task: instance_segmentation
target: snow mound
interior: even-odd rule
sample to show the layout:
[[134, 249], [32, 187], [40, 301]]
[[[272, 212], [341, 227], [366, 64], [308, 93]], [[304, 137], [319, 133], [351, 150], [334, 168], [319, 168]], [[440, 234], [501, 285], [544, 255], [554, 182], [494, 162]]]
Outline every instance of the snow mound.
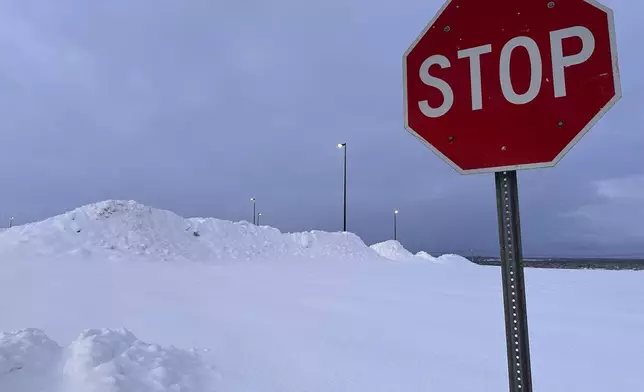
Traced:
[[437, 259], [428, 253], [424, 251], [421, 251], [415, 254], [416, 257], [425, 260], [432, 261], [436, 261]]
[[401, 245], [400, 242], [393, 240], [389, 240], [377, 244], [371, 245], [371, 249], [372, 249], [381, 256], [388, 259], [398, 261], [412, 260], [415, 256]]
[[0, 391], [13, 391], [17, 392], [46, 391], [52, 387], [52, 380], [56, 379], [55, 368], [63, 349], [41, 331], [36, 329], [27, 329], [13, 333], [0, 333]]
[[478, 267], [484, 268], [483, 267], [459, 255], [451, 254], [446, 254], [434, 259], [434, 261], [441, 264], [452, 265], [457, 265], [455, 266], [464, 265]]
[[51, 339], [42, 331], [35, 329], [28, 329], [17, 332], [0, 334], [0, 390], [16, 392], [161, 392], [209, 392], [213, 390], [218, 375], [213, 368], [203, 362], [197, 352], [157, 346], [141, 342], [128, 330], [89, 330], [82, 333], [68, 348], [64, 349]]
[[470, 266], [475, 264], [460, 256], [451, 254], [443, 255], [439, 257], [432, 257], [429, 253], [422, 251], [415, 254], [412, 253], [406, 249], [397, 241], [393, 240], [390, 240], [372, 245], [370, 248], [374, 250], [380, 256], [390, 260], [399, 261], [404, 261], [408, 262], [413, 261], [429, 261], [433, 263], [451, 265], [466, 265]]
[[317, 231], [285, 234], [274, 228], [263, 226], [259, 227], [244, 221], [233, 222], [209, 218], [194, 218], [186, 219], [172, 212], [146, 206], [133, 201], [109, 200], [84, 206], [43, 221], [16, 227], [0, 232], [0, 254], [23, 258], [34, 255], [48, 257], [75, 255], [91, 258], [121, 258], [133, 255], [151, 257], [157, 260], [174, 260], [181, 259], [202, 261], [216, 259], [271, 259], [287, 256], [310, 257], [349, 257], [363, 259], [374, 258], [374, 253], [356, 235], [349, 233], [329, 233]]

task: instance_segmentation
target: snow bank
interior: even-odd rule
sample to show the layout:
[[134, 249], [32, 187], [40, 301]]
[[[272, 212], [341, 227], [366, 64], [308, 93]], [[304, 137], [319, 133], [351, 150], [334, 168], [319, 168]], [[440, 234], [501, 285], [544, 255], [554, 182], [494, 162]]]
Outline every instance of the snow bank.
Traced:
[[397, 241], [391, 240], [375, 244], [370, 247], [372, 249], [380, 256], [390, 260], [399, 261], [404, 261], [408, 262], [413, 261], [429, 261], [433, 263], [449, 265], [463, 265], [471, 267], [476, 265], [465, 258], [454, 254], [448, 254], [437, 257], [432, 257], [429, 253], [422, 251], [415, 254], [412, 253], [406, 249]]
[[314, 231], [298, 233], [281, 233], [278, 229], [267, 226], [256, 226], [247, 222], [236, 223], [210, 218], [191, 218], [186, 220], [193, 231], [198, 233], [200, 242], [208, 248], [207, 254], [217, 259], [232, 258], [255, 259], [253, 258], [272, 259], [276, 257], [293, 256], [309, 258], [330, 257], [367, 259], [376, 256], [364, 243], [359, 237], [351, 233]]
[[166, 391], [199, 392], [212, 392], [218, 376], [213, 368], [203, 362], [195, 351], [181, 350], [173, 347], [166, 348], [141, 342], [128, 330], [89, 330], [82, 333], [68, 348], [64, 349], [48, 337], [43, 331], [35, 329], [28, 329], [18, 332], [0, 334], [0, 391], [20, 392], [52, 391], [61, 392], [162, 392]]
[[422, 251], [419, 252], [415, 254], [416, 257], [424, 260], [432, 261], [436, 261], [437, 259], [429, 254], [429, 253]]
[[372, 249], [381, 256], [391, 260], [400, 261], [409, 260], [414, 258], [414, 255], [402, 246], [398, 241], [394, 240], [389, 240], [377, 244], [371, 245], [371, 249]]
[[194, 218], [186, 219], [172, 212], [148, 207], [133, 201], [108, 200], [103, 202], [88, 205], [43, 221], [16, 227], [0, 232], [0, 253], [20, 258], [34, 255], [48, 257], [74, 255], [96, 258], [128, 257], [132, 255], [149, 256], [159, 260], [175, 260], [179, 259], [196, 260], [229, 259], [271, 259], [287, 256], [294, 256], [310, 258], [323, 257], [347, 257], [363, 259], [374, 258], [374, 252], [352, 233], [329, 233], [317, 231], [285, 234], [274, 228], [263, 226], [259, 227], [244, 221], [238, 223], [210, 218]]
[[459, 255], [451, 254], [446, 254], [439, 257], [433, 259], [437, 263], [451, 265], [460, 265], [472, 267], [476, 267], [485, 268], [478, 265], [463, 257]]
[[0, 257], [23, 259], [36, 256], [50, 259], [59, 257], [78, 256], [88, 259], [130, 259], [132, 255], [165, 261], [174, 260], [206, 261], [213, 260], [271, 260], [288, 257], [303, 259], [319, 258], [372, 260], [380, 256], [390, 260], [403, 261], [439, 260], [424, 252], [415, 255], [408, 251], [397, 241], [387, 241], [367, 247], [357, 235], [351, 233], [314, 231], [298, 233], [283, 233], [272, 227], [254, 225], [245, 221], [234, 222], [210, 218], [184, 218], [172, 212], [143, 205], [134, 201], [109, 200], [81, 207], [69, 212], [38, 222], [0, 231]]
[[371, 245], [371, 249], [381, 256], [387, 259], [397, 261], [428, 261], [436, 263], [444, 263], [453, 260], [448, 257], [446, 258], [442, 256], [438, 258], [432, 256], [428, 253], [423, 251], [414, 254], [404, 248], [400, 242], [393, 240], [387, 241]]

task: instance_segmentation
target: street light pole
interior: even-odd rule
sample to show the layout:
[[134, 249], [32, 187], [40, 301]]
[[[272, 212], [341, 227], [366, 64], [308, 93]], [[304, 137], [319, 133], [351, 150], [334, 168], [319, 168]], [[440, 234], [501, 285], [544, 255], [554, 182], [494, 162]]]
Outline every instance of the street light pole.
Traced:
[[253, 205], [253, 224], [256, 224], [256, 199], [254, 198], [249, 199], [252, 201]]
[[344, 170], [343, 179], [343, 198], [344, 200], [343, 205], [344, 209], [343, 220], [343, 231], [346, 232], [347, 230], [347, 143], [342, 143], [338, 144], [338, 148], [343, 149], [344, 151], [344, 162], [343, 166]]
[[395, 242], [397, 239], [397, 215], [399, 214], [399, 210], [395, 209], [397, 210], [394, 210], [393, 220], [394, 238]]
[[257, 216], [257, 224], [259, 227], [260, 223], [260, 219], [262, 215], [262, 213], [258, 213]]

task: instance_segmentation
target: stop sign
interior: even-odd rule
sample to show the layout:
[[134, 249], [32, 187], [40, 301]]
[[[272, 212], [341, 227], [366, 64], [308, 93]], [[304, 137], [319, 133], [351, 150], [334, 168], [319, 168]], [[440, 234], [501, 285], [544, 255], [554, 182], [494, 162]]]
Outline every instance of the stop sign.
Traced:
[[449, 0], [407, 51], [403, 57], [405, 127], [462, 174], [554, 166], [621, 96], [612, 10], [592, 0], [498, 0], [492, 1], [470, 0]]

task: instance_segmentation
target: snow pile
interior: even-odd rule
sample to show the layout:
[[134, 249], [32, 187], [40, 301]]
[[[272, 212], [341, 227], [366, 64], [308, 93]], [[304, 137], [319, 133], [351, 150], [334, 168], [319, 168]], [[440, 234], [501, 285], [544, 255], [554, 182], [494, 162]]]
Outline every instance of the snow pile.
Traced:
[[390, 260], [399, 261], [429, 261], [437, 263], [450, 263], [455, 262], [459, 263], [465, 260], [469, 265], [469, 261], [466, 260], [459, 256], [451, 255], [442, 256], [437, 258], [432, 256], [428, 252], [421, 251], [415, 254], [412, 253], [402, 246], [400, 242], [394, 240], [391, 240], [371, 245], [371, 248], [380, 256]]
[[454, 254], [446, 254], [433, 259], [436, 263], [449, 265], [470, 267], [471, 268], [486, 268], [477, 264], [462, 256]]
[[415, 254], [416, 257], [424, 260], [433, 261], [437, 261], [437, 258], [436, 258], [432, 256], [428, 253], [423, 251], [421, 251]]
[[365, 259], [374, 257], [374, 253], [356, 235], [349, 233], [328, 233], [316, 231], [303, 233], [283, 234], [279, 230], [265, 226], [259, 227], [244, 221], [238, 223], [210, 218], [183, 218], [172, 212], [148, 207], [133, 201], [109, 200], [83, 207], [43, 221], [13, 228], [0, 232], [0, 254], [16, 257], [42, 256], [49, 257], [75, 255], [104, 258], [127, 257], [132, 255], [147, 256], [162, 260], [186, 259], [191, 260], [275, 258], [284, 256], [313, 257], [347, 257]]
[[0, 333], [0, 391], [13, 391], [20, 392], [45, 391], [53, 387], [52, 382], [55, 377], [55, 369], [62, 352], [61, 347], [39, 330], [33, 329], [29, 329], [14, 333]]
[[334, 257], [360, 259], [372, 259], [378, 256], [371, 248], [365, 245], [359, 237], [352, 233], [339, 232], [333, 233], [318, 231], [310, 231], [312, 232], [294, 233], [290, 234], [290, 239], [295, 242], [300, 254], [315, 257], [325, 258]]
[[414, 255], [402, 246], [399, 241], [393, 240], [389, 240], [377, 244], [371, 245], [371, 249], [372, 249], [381, 256], [388, 259], [398, 261], [410, 260], [414, 258]]
[[0, 251], [27, 254], [35, 253], [44, 256], [67, 254], [92, 255], [103, 257], [109, 253], [118, 254], [154, 255], [161, 258], [176, 256], [194, 257], [200, 254], [205, 255], [207, 249], [192, 238], [193, 234], [189, 223], [174, 213], [150, 208], [132, 201], [106, 201], [84, 206], [69, 212], [35, 223], [12, 228], [0, 234]]
[[270, 259], [282, 256], [292, 256], [312, 258], [323, 257], [347, 257], [363, 259], [373, 258], [375, 254], [355, 234], [338, 232], [334, 233], [315, 231], [296, 233], [281, 233], [278, 229], [267, 226], [256, 226], [247, 222], [236, 223], [210, 218], [191, 218], [186, 220], [193, 233], [198, 233], [199, 242], [208, 248], [206, 254], [215, 259], [236, 258], [250, 259], [255, 258]]
[[404, 261], [408, 262], [413, 261], [429, 261], [433, 263], [451, 265], [459, 265], [476, 266], [475, 264], [463, 257], [458, 255], [450, 254], [443, 255], [439, 257], [432, 257], [429, 253], [422, 251], [415, 254], [412, 253], [406, 249], [398, 241], [390, 240], [375, 244], [370, 247], [372, 249], [380, 256], [390, 260], [399, 261]]
[[142, 342], [127, 330], [87, 330], [65, 350], [48, 337], [42, 330], [29, 329], [18, 332], [0, 334], [0, 390], [20, 392], [45, 391], [68, 392], [163, 392], [167, 391], [206, 392], [213, 391], [217, 375], [213, 368], [203, 363], [198, 353], [174, 348], [164, 348]]

